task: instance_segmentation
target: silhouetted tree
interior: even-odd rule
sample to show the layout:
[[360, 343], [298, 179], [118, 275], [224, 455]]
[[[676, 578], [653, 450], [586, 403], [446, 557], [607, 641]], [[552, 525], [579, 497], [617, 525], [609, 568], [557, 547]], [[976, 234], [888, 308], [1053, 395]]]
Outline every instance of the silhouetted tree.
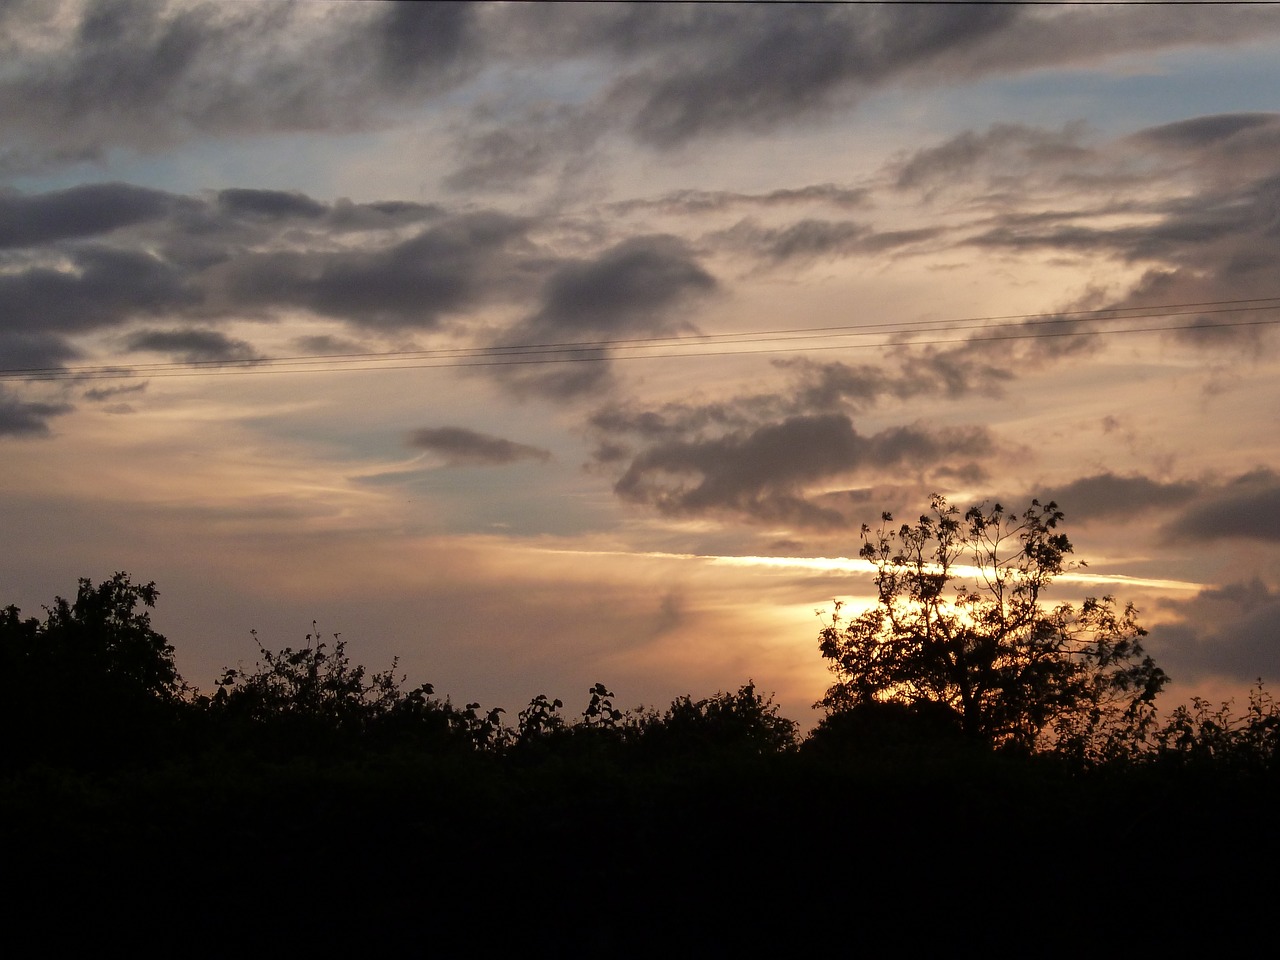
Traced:
[[1063, 516], [1056, 504], [1035, 502], [1019, 516], [1006, 513], [999, 503], [990, 509], [973, 507], [962, 516], [943, 497], [933, 497], [930, 514], [894, 530], [887, 512], [878, 531], [863, 525], [861, 556], [876, 568], [877, 602], [858, 617], [842, 620], [840, 603], [819, 637], [820, 650], [837, 679], [819, 704], [832, 713], [873, 701], [934, 702], [953, 708], [966, 735], [1031, 750], [1048, 747], [1091, 761], [1127, 751], [1142, 738], [1153, 716], [1152, 702], [1168, 678], [1143, 652], [1139, 639], [1145, 634], [1131, 605], [1119, 609], [1113, 597], [1088, 598], [1078, 607], [1069, 604], [1045, 605], [1043, 595], [1055, 576], [1070, 568], [1065, 559], [1073, 545], [1056, 527]]
[[0, 707], [6, 730], [23, 732], [13, 739], [9, 758], [106, 762], [132, 755], [154, 743], [184, 704], [185, 685], [176, 667], [173, 647], [151, 627], [149, 609], [154, 607], [158, 593], [154, 583], [134, 584], [126, 573], [120, 572], [97, 586], [81, 578], [74, 602], [58, 596], [42, 620], [22, 617], [16, 605], [0, 610], [0, 665], [9, 687]]

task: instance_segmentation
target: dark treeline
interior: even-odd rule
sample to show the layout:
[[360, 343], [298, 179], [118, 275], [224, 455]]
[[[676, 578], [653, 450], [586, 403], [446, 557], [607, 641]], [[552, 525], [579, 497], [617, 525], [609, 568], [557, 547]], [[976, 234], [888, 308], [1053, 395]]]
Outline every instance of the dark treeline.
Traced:
[[[581, 709], [541, 694], [516, 714], [438, 696], [429, 683], [411, 687], [394, 667], [376, 673], [350, 661], [344, 642], [311, 634], [297, 648], [261, 648], [253, 669], [226, 669], [212, 693], [196, 691], [178, 673], [173, 646], [150, 626], [157, 590], [119, 574], [98, 586], [82, 579], [75, 600], [57, 599], [40, 620], [11, 607], [0, 612], [0, 661], [8, 690], [0, 704], [5, 740], [0, 798], [6, 865], [22, 889], [6, 902], [13, 911], [52, 896], [97, 905], [121, 923], [136, 923], [138, 911], [172, 918], [231, 917], [295, 944], [332, 944], [379, 929], [386, 945], [404, 945], [420, 935], [552, 944], [572, 935], [587, 945], [677, 943], [711, 952], [771, 940], [842, 942], [850, 921], [877, 925], [914, 914], [924, 890], [937, 917], [960, 917], [989, 906], [992, 888], [1040, 886], [1015, 915], [1035, 928], [1056, 921], [1066, 896], [1155, 907], [1167, 882], [1188, 883], [1274, 857], [1280, 845], [1274, 802], [1280, 797], [1280, 711], [1261, 685], [1243, 712], [1198, 702], [1151, 727], [1142, 749], [1103, 759], [975, 737], [952, 714], [918, 704], [855, 702], [833, 711], [805, 738], [752, 683], [702, 699], [681, 696], [664, 709], [624, 710], [604, 683], [583, 692]], [[1199, 895], [1202, 920], [1239, 905], [1205, 881]], [[337, 911], [352, 923], [320, 923], [315, 911]]]

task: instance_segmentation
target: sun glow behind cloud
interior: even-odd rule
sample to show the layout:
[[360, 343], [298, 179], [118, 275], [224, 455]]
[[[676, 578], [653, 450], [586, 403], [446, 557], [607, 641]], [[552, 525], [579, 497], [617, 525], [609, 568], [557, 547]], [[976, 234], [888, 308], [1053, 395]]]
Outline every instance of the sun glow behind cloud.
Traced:
[[[549, 550], [543, 549], [538, 552], [574, 554], [584, 556], [630, 556], [690, 562], [699, 562], [716, 566], [808, 571], [818, 574], [848, 573], [870, 576], [876, 572], [875, 565], [865, 559], [844, 557], [724, 556], [651, 552]], [[1204, 584], [1178, 580], [1136, 577], [1120, 574], [1091, 573], [1083, 569], [1062, 572], [1053, 578], [1055, 582], [1139, 587], [1180, 592], [1194, 592], [1204, 589]], [[983, 576], [983, 568], [958, 563], [950, 568], [956, 578], [974, 578]], [[939, 568], [933, 565], [925, 565], [924, 572], [936, 572]]]

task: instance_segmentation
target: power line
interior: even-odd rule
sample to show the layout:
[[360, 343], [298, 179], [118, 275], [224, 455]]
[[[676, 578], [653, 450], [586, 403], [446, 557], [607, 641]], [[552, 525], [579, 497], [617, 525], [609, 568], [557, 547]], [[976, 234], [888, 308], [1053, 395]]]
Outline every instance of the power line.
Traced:
[[[1084, 324], [1261, 312], [1280, 310], [1280, 297], [1270, 297], [1168, 304], [1042, 314], [1026, 314], [780, 329], [731, 333], [515, 344], [371, 353], [309, 354], [236, 360], [203, 360], [69, 367], [0, 369], [0, 381], [108, 380], [141, 377], [205, 376], [494, 366], [668, 358], [685, 358], [954, 344], [1262, 326], [1280, 325], [1280, 318], [1224, 320], [1207, 327], [1199, 323], [1094, 329], [1083, 328]], [[876, 343], [850, 343], [848, 339], [879, 337]], [[939, 336], [975, 330], [974, 335], [958, 337]], [[847, 342], [816, 344], [806, 342], [835, 340]]]

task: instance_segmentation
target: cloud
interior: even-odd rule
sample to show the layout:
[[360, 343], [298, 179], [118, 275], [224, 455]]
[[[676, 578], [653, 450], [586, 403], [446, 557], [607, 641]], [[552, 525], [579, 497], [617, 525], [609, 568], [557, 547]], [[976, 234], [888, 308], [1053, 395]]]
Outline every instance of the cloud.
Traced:
[[1155, 511], [1166, 512], [1194, 501], [1204, 490], [1203, 484], [1187, 481], [1162, 482], [1140, 475], [1121, 476], [1108, 472], [1074, 480], [1067, 484], [1031, 494], [1042, 501], [1053, 500], [1068, 514], [1069, 519], [1085, 522], [1100, 519], [1124, 519], [1135, 518]]
[[1274, 134], [1279, 118], [1275, 113], [1237, 113], [1197, 117], [1145, 129], [1132, 136], [1135, 142], [1148, 144], [1180, 153], [1187, 151], [1216, 147], [1233, 140], [1239, 140], [1241, 134], [1270, 130]]
[[839, 361], [820, 363], [804, 357], [776, 359], [773, 366], [791, 374], [793, 379], [785, 406], [797, 412], [807, 410], [863, 410], [887, 399], [903, 400], [923, 396], [959, 397], [975, 393], [999, 395], [1004, 385], [1013, 379], [1013, 374], [1003, 367], [986, 362], [976, 350], [902, 347], [890, 352], [882, 363], [850, 364]]
[[[236, 188], [202, 196], [182, 196], [111, 183], [31, 195], [0, 193], [0, 251], [0, 306], [0, 366], [51, 367], [76, 354], [69, 337], [153, 318], [198, 321], [206, 327], [246, 317], [272, 319], [279, 311], [300, 308], [377, 331], [437, 326], [442, 316], [494, 299], [529, 294], [557, 261], [522, 264], [517, 248], [527, 257], [526, 221], [490, 211], [448, 217], [439, 206], [397, 202], [324, 204], [302, 193]], [[182, 354], [239, 358], [243, 351], [208, 341]], [[153, 349], [159, 341], [134, 339], [135, 349]]]
[[404, 90], [424, 81], [437, 82], [441, 74], [457, 68], [476, 47], [477, 39], [475, 35], [477, 4], [469, 2], [422, 3], [403, 0], [397, 3], [387, 4], [371, 25], [380, 73], [394, 90]]
[[503, 344], [528, 345], [578, 343], [560, 353], [548, 352], [570, 365], [552, 369], [494, 368], [506, 386], [513, 391], [563, 399], [598, 391], [610, 380], [608, 341], [630, 337], [667, 336], [695, 329], [687, 314], [695, 303], [719, 289], [716, 279], [702, 268], [684, 241], [669, 235], [648, 235], [631, 238], [607, 249], [594, 258], [567, 262], [555, 267], [542, 286], [540, 309], [504, 334]]
[[446, 209], [438, 204], [426, 204], [407, 201], [379, 201], [364, 203], [354, 203], [347, 199], [338, 199], [329, 210], [328, 224], [337, 231], [347, 230], [368, 231], [393, 229], [427, 220], [435, 220], [446, 216]]
[[433, 328], [447, 314], [465, 310], [510, 287], [522, 270], [506, 256], [511, 246], [523, 238], [526, 221], [498, 213], [482, 212], [446, 219], [403, 241], [371, 250], [250, 252], [219, 266], [214, 279], [231, 302], [255, 309], [297, 307], [372, 329]]
[[737, 131], [761, 132], [849, 106], [865, 94], [897, 83], [938, 84], [996, 74], [1099, 61], [1103, 58], [1190, 44], [1228, 44], [1275, 32], [1280, 24], [1274, 12], [1241, 10], [1215, 19], [1190, 11], [1154, 19], [1149, 10], [1058, 9], [1051, 12], [1009, 6], [940, 4], [926, 8], [871, 5], [760, 6], [749, 10], [663, 11], [666, 28], [646, 18], [645, 29], [638, 29], [634, 18], [617, 22], [611, 33], [601, 25], [596, 42], [636, 57], [649, 52], [662, 66], [640, 66], [616, 80], [608, 104], [631, 116], [630, 127], [637, 139], [660, 148], [679, 146], [698, 136]]
[[[638, 139], [659, 146], [674, 146], [702, 134], [737, 129], [757, 130], [831, 107], [838, 97], [872, 87], [950, 51], [969, 45], [1010, 23], [1016, 14], [1006, 7], [929, 8], [918, 10], [883, 6], [854, 8], [835, 6], [776, 7], [767, 5], [733, 11], [731, 16], [703, 17], [702, 44], [683, 56], [669, 56], [661, 73], [628, 77], [620, 83], [614, 99], [636, 94], [639, 101], [631, 127]], [[709, 42], [716, 27], [721, 29], [713, 44]]]
[[1067, 165], [1076, 165], [1092, 157], [1092, 152], [1078, 143], [1084, 131], [1081, 125], [1075, 124], [1053, 131], [1016, 124], [995, 124], [983, 133], [966, 131], [936, 146], [921, 149], [894, 164], [897, 189], [934, 190], [967, 182], [978, 176], [991, 178], [1006, 176], [1011, 169], [1026, 175], [1030, 172], [1048, 169], [1058, 173]]
[[113, 400], [121, 396], [145, 392], [149, 385], [145, 381], [134, 384], [114, 387], [92, 388], [85, 391], [82, 395], [84, 399], [96, 402], [102, 402], [108, 400]]
[[1257, 578], [1202, 591], [1190, 600], [1165, 600], [1160, 604], [1161, 612], [1173, 620], [1153, 626], [1147, 645], [1160, 664], [1176, 680], [1186, 682], [1218, 677], [1244, 682], [1280, 675], [1280, 592], [1273, 590]]
[[81, 245], [68, 254], [71, 270], [39, 265], [0, 274], [0, 333], [36, 334], [73, 333], [118, 324], [134, 317], [181, 312], [199, 302], [200, 294], [185, 283], [179, 270], [145, 250], [125, 250], [99, 245]]
[[22, 400], [0, 384], [0, 437], [43, 436], [49, 434], [48, 419], [69, 413], [75, 408], [65, 403], [48, 403]]
[[480, 433], [461, 427], [422, 428], [409, 435], [407, 442], [410, 446], [428, 451], [444, 458], [447, 466], [454, 467], [493, 466], [504, 465], [523, 460], [547, 461], [552, 456], [548, 450]]
[[1227, 479], [1212, 478], [1159, 480], [1140, 474], [1119, 475], [1109, 472], [1077, 478], [1065, 483], [1042, 485], [1006, 500], [1026, 501], [1033, 497], [1057, 502], [1072, 522], [1140, 523], [1149, 527], [1155, 515], [1160, 537], [1166, 544], [1180, 542], [1202, 544], [1213, 541], [1241, 539], [1280, 544], [1280, 476], [1268, 468], [1261, 468]]
[[283, 4], [160, 3], [147, 0], [97, 0], [83, 3], [8, 5], [6, 71], [0, 82], [0, 121], [11, 134], [7, 165], [35, 169], [52, 161], [91, 158], [114, 146], [155, 150], [196, 136], [327, 129], [354, 130], [379, 121], [385, 108], [448, 89], [475, 70], [475, 13], [472, 4], [362, 4], [333, 8]]
[[572, 104], [547, 105], [538, 103], [521, 116], [511, 116], [508, 111], [500, 111], [497, 116], [475, 113], [461, 132], [454, 149], [461, 162], [443, 181], [445, 188], [456, 191], [491, 190], [506, 192], [525, 191], [529, 179], [549, 171], [555, 172], [575, 195], [582, 182], [574, 177], [586, 171], [595, 156], [597, 143], [608, 131], [608, 119]]
[[1197, 542], [1222, 539], [1244, 539], [1280, 544], [1280, 477], [1270, 469], [1260, 468], [1207, 491], [1165, 527], [1164, 533], [1171, 539]]
[[824, 183], [757, 193], [687, 189], [674, 191], [655, 198], [631, 199], [608, 204], [608, 211], [618, 214], [628, 214], [638, 211], [652, 209], [665, 213], [696, 216], [729, 210], [738, 207], [755, 207], [770, 208], [809, 204], [821, 204], [843, 208], [860, 208], [869, 205], [872, 191], [862, 187], [851, 187], [830, 183]]
[[329, 335], [320, 334], [299, 337], [292, 341], [298, 352], [313, 356], [350, 356], [373, 352], [368, 345], [360, 341]]
[[[1273, 265], [1280, 256], [1280, 233], [1275, 229], [1273, 212], [1280, 198], [1280, 114], [1247, 113], [1197, 117], [1144, 130], [1112, 142], [1089, 143], [1084, 129], [1074, 124], [1057, 131], [1017, 125], [996, 125], [983, 132], [969, 131], [899, 159], [885, 170], [900, 189], [920, 190], [925, 211], [935, 208], [946, 217], [952, 250], [974, 247], [986, 254], [1055, 256], [1079, 262], [1100, 260], [1145, 270], [1129, 290], [1101, 299], [1095, 290], [1063, 308], [1145, 308], [1269, 297], [1275, 293]], [[1238, 312], [1206, 308], [1186, 316], [1156, 316], [1147, 326], [1168, 326], [1170, 338], [1203, 347], [1257, 347], [1266, 330]], [[1038, 336], [1018, 350], [1043, 360], [1096, 348], [1095, 338], [1071, 336], [1075, 321], [1038, 318], [1024, 331]], [[1087, 329], [1103, 331], [1120, 326], [1100, 320]], [[947, 213], [940, 212], [944, 193]]]
[[177, 330], [143, 330], [130, 335], [127, 341], [129, 347], [134, 350], [168, 353], [187, 363], [211, 362], [229, 362], [255, 359], [258, 355], [247, 341], [230, 338], [217, 331], [202, 329]]
[[[484, 334], [492, 346], [588, 341], [670, 334], [694, 328], [688, 311], [719, 286], [684, 241], [666, 234], [644, 234], [570, 260], [534, 243], [529, 234], [554, 223], [481, 209], [453, 216], [437, 206], [397, 202], [325, 204], [299, 192], [239, 188], [188, 197], [108, 185], [24, 197], [9, 194], [12, 242], [41, 242], [7, 255], [0, 274], [0, 350], [10, 367], [53, 366], [75, 353], [73, 336], [161, 317], [194, 327], [148, 328], [117, 341], [130, 349], [168, 352], [189, 360], [229, 360], [250, 358], [252, 349], [216, 330], [219, 324], [247, 319], [269, 320], [300, 309], [374, 335], [437, 329], [449, 317], [469, 318], [481, 306], [534, 307]], [[602, 389], [611, 382], [608, 347], [569, 349], [555, 366], [485, 369], [515, 391], [565, 399]], [[55, 211], [40, 232], [23, 227], [19, 214]]]
[[33, 331], [5, 331], [0, 328], [0, 370], [11, 371], [30, 371], [55, 369], [62, 366], [65, 362], [78, 356], [78, 352], [64, 336]]
[[668, 234], [633, 237], [603, 252], [595, 259], [565, 264], [557, 269], [545, 282], [542, 308], [527, 321], [530, 334], [562, 337], [567, 335], [625, 333], [665, 334], [690, 325], [681, 318], [671, 320], [670, 312], [695, 297], [714, 291], [717, 281], [698, 264], [684, 242]]
[[665, 440], [652, 445], [635, 456], [614, 489], [623, 500], [649, 505], [670, 516], [730, 514], [756, 522], [795, 524], [804, 527], [831, 528], [848, 523], [841, 511], [817, 503], [812, 496], [818, 487], [856, 475], [875, 476], [905, 468], [919, 469], [938, 466], [957, 455], [971, 456], [989, 453], [995, 444], [984, 430], [971, 428], [939, 433], [917, 426], [894, 427], [867, 436], [857, 432], [848, 416], [841, 414], [817, 414], [764, 424], [750, 431], [733, 431], [711, 438], [692, 440]]
[[[946, 84], [965, 78], [1067, 65], [1191, 44], [1230, 44], [1277, 32], [1274, 11], [1238, 7], [1213, 11], [1213, 17], [1190, 11], [1032, 9], [994, 5], [759, 5], [752, 7], [668, 4], [537, 7], [472, 3], [290, 4], [163, 3], [158, 0], [73, 0], [59, 4], [11, 3], [4, 6], [4, 75], [0, 80], [0, 122], [8, 134], [0, 168], [31, 172], [70, 162], [93, 162], [113, 148], [156, 151], [195, 139], [324, 130], [340, 132], [387, 128], [428, 103], [450, 108], [444, 97], [468, 82], [471, 139], [460, 181], [501, 186], [503, 179], [574, 161], [611, 127], [662, 150], [708, 135], [766, 131], [819, 118], [893, 84]], [[539, 88], [492, 96], [491, 78], [504, 74], [549, 77], [569, 68], [580, 92], [568, 109], [547, 111]], [[518, 129], [517, 144], [534, 145], [532, 164], [500, 136], [503, 129]], [[501, 124], [491, 124], [495, 100], [514, 100], [500, 105]]]
[[1011, 375], [980, 363], [974, 355], [955, 356], [902, 346], [885, 364], [853, 365], [791, 357], [771, 362], [788, 379], [775, 390], [701, 402], [668, 402], [652, 408], [616, 400], [597, 409], [587, 422], [595, 440], [594, 467], [601, 471], [623, 470], [614, 490], [621, 498], [650, 505], [669, 515], [717, 513], [817, 527], [841, 526], [852, 508], [865, 509], [865, 498], [848, 490], [809, 490], [843, 474], [877, 477], [884, 467], [899, 473], [904, 466], [937, 480], [960, 479], [968, 483], [986, 479], [987, 471], [972, 459], [992, 452], [996, 444], [986, 430], [966, 427], [937, 432], [917, 425], [886, 429], [869, 437], [857, 434], [849, 415], [887, 401], [926, 396], [958, 397], [970, 392], [997, 392]]
[[233, 188], [219, 191], [217, 197], [218, 205], [231, 215], [261, 216], [268, 219], [295, 218], [313, 219], [323, 215], [329, 210], [326, 206], [301, 193], [259, 189]]
[[182, 199], [160, 191], [118, 183], [83, 185], [33, 196], [11, 191], [0, 192], [0, 248], [28, 247], [55, 241], [96, 236], [109, 233], [117, 229], [166, 217]]
[[767, 227], [748, 219], [711, 235], [710, 239], [721, 245], [745, 251], [755, 256], [774, 262], [808, 261], [860, 253], [881, 253], [898, 246], [907, 246], [936, 237], [941, 231], [932, 228], [876, 233], [868, 225], [849, 220], [839, 221], [815, 219], [805, 219], [783, 227]]

